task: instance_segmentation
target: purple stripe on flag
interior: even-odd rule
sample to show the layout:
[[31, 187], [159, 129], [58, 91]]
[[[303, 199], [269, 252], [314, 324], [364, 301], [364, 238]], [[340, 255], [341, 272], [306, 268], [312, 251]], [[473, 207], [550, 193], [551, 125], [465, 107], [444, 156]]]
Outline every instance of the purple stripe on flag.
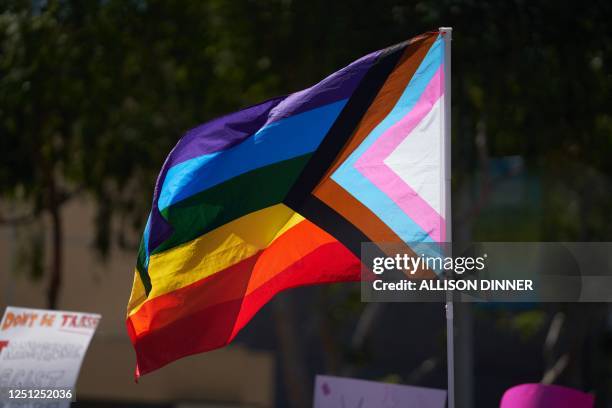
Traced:
[[167, 158], [158, 177], [154, 192], [150, 224], [150, 231], [147, 257], [172, 234], [173, 230], [160, 213], [158, 207], [159, 194], [169, 169], [174, 165], [199, 156], [227, 149], [240, 143], [263, 127], [279, 120], [332, 103], [349, 98], [358, 86], [363, 77], [378, 57], [382, 51], [376, 51], [357, 60], [346, 67], [332, 74], [312, 87], [296, 92], [285, 97], [278, 97], [231, 114], [226, 115], [203, 124], [187, 132], [173, 149]]
[[187, 131], [177, 144], [175, 148], [169, 157], [168, 166], [172, 166], [198, 156], [227, 149], [241, 142], [261, 128], [268, 120], [270, 111], [286, 97], [277, 97], [251, 107], [219, 117]]
[[379, 55], [381, 51], [376, 51], [361, 58], [355, 61], [346, 67], [330, 75], [315, 85], [307, 89], [290, 94], [271, 111], [270, 118], [266, 124], [331, 103], [348, 98], [352, 95], [365, 74]]
[[359, 59], [348, 66], [332, 74], [312, 87], [285, 96], [274, 98], [259, 104], [212, 120], [190, 130], [182, 137], [169, 157], [167, 164], [172, 166], [195, 157], [227, 149], [239, 143], [264, 126], [279, 120], [350, 97], [369, 68], [381, 51], [377, 51]]

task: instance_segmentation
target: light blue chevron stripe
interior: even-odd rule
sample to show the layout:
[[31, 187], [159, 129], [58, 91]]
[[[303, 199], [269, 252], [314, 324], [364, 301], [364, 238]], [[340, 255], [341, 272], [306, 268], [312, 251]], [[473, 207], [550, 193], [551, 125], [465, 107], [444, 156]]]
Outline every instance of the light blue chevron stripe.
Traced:
[[396, 104], [389, 114], [381, 121], [347, 159], [330, 177], [375, 214], [386, 224], [405, 242], [432, 242], [429, 234], [418, 225], [392, 200], [365, 177], [354, 167], [355, 163], [387, 129], [396, 123], [413, 109], [428, 84], [442, 63], [444, 52], [444, 43], [440, 35], [431, 47]]

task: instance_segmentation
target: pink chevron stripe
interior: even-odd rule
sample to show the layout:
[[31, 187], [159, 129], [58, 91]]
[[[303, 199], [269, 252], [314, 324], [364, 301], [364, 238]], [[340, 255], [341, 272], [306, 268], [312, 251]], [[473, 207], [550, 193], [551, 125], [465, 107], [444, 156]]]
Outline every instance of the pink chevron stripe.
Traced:
[[425, 201], [419, 194], [384, 163], [384, 161], [414, 129], [427, 115], [443, 94], [444, 75], [443, 63], [435, 74], [412, 110], [378, 138], [372, 145], [356, 162], [354, 166], [361, 174], [367, 178], [378, 188], [386, 194], [430, 236], [435, 242], [444, 242], [446, 235], [444, 218]]

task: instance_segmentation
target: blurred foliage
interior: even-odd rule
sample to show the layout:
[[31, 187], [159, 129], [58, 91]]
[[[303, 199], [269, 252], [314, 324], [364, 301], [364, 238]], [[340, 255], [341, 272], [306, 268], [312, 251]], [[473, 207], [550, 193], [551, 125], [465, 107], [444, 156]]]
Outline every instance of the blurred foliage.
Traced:
[[[609, 179], [612, 169], [608, 154], [612, 146], [611, 73], [612, 43], [608, 21], [612, 6], [609, 2], [580, 3], [549, 1], [476, 2], [464, 0], [433, 2], [301, 1], [289, 0], [245, 1], [47, 1], [1, 0], [0, 5], [0, 155], [0, 195], [32, 203], [35, 213], [46, 209], [45, 189], [52, 177], [67, 196], [72, 190], [89, 192], [98, 203], [96, 246], [104, 252], [110, 247], [111, 217], [122, 212], [122, 219], [137, 230], [143, 226], [155, 177], [168, 151], [185, 130], [220, 114], [310, 85], [359, 56], [443, 24], [455, 27], [453, 55], [454, 185], [457, 190], [479, 168], [478, 154], [474, 141], [477, 125], [485, 123], [489, 156], [523, 154], [531, 170], [547, 180], [542, 221], [543, 239], [600, 239], [611, 234], [605, 217], [611, 201]], [[586, 213], [589, 218], [579, 225], [574, 222]]]
[[544, 310], [534, 309], [521, 312], [522, 313], [514, 313], [506, 311], [501, 311], [496, 314], [496, 323], [502, 331], [518, 333], [522, 341], [528, 341], [539, 332], [545, 329], [545, 324], [548, 316]]

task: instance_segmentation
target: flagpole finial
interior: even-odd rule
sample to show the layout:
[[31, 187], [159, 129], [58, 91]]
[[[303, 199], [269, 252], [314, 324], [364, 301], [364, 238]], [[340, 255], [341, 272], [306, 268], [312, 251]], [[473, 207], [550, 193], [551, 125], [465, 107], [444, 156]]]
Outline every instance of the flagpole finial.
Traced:
[[439, 27], [439, 30], [442, 36], [444, 36], [447, 40], [451, 40], [452, 38], [452, 31], [453, 31], [452, 27]]

